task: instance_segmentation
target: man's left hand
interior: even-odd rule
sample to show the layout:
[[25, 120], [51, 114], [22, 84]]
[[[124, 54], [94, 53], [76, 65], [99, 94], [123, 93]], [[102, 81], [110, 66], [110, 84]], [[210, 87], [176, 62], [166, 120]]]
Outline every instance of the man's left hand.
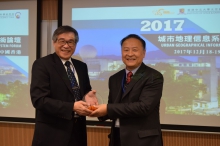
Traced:
[[94, 105], [98, 105], [98, 100], [96, 96], [96, 90], [93, 90], [89, 92], [85, 95], [84, 99], [86, 103], [90, 106]]

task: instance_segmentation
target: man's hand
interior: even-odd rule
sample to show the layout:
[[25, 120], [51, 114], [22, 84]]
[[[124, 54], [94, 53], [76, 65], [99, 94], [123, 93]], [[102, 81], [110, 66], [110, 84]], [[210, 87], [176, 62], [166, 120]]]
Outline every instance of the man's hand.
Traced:
[[103, 104], [95, 106], [97, 109], [96, 109], [88, 116], [93, 117], [101, 117], [107, 115], [107, 104]]
[[74, 111], [78, 114], [84, 116], [89, 116], [92, 112], [92, 110], [88, 109], [88, 104], [86, 102], [82, 101], [77, 101], [74, 103], [73, 110]]
[[90, 106], [91, 105], [98, 105], [98, 100], [96, 96], [96, 90], [93, 90], [89, 92], [85, 95], [84, 99], [86, 103]]

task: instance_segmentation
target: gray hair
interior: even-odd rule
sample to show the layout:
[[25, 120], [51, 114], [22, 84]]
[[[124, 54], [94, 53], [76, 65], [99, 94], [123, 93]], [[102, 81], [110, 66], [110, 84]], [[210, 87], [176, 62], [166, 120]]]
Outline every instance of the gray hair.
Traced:
[[61, 26], [56, 29], [53, 34], [52, 39], [55, 43], [57, 40], [58, 35], [65, 33], [71, 32], [75, 34], [75, 43], [77, 44], [79, 40], [78, 32], [72, 27], [67, 25], [63, 26]]

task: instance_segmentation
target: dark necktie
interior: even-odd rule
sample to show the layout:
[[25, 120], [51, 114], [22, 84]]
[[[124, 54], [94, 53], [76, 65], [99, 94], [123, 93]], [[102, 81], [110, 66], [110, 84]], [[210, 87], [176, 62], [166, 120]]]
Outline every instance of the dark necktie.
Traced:
[[69, 80], [70, 80], [72, 89], [74, 93], [74, 96], [75, 100], [79, 101], [80, 100], [81, 100], [80, 92], [79, 87], [78, 85], [74, 74], [70, 67], [70, 63], [71, 62], [67, 61], [66, 60], [65, 65], [67, 68], [67, 73]]

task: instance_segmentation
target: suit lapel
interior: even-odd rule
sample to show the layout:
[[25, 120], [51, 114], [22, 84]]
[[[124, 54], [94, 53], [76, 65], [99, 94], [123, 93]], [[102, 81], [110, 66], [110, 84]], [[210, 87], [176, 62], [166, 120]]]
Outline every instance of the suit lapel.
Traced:
[[146, 70], [146, 66], [143, 62], [140, 67], [137, 71], [133, 76], [130, 83], [129, 84], [126, 89], [126, 90], [123, 95], [122, 98], [123, 99], [129, 92], [139, 80], [143, 77], [144, 73]]
[[67, 73], [63, 64], [62, 63], [62, 62], [58, 56], [54, 53], [53, 55], [54, 59], [54, 67], [59, 75], [60, 75], [61, 79], [63, 80], [67, 87], [74, 96], [74, 93], [73, 93], [69, 79], [67, 75]]
[[121, 101], [122, 89], [123, 79], [125, 74], [125, 70], [123, 70], [120, 72], [119, 73], [116, 80], [114, 81], [116, 81], [115, 88], [116, 90], [114, 91], [118, 91], [117, 95], [114, 101], [112, 102], [115, 103], [119, 103]]

